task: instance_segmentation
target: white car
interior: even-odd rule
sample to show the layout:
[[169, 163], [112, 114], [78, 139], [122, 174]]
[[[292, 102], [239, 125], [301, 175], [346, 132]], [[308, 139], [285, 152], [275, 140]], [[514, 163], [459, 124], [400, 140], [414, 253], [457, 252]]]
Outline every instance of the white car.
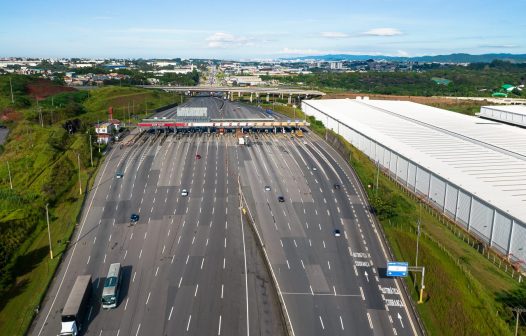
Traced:
[[182, 189], [181, 194], [181, 196], [185, 197], [188, 196], [188, 192], [187, 189]]
[[312, 167], [313, 172], [314, 171], [317, 171], [317, 168], [316, 167]]
[[265, 186], [265, 190], [268, 191], [272, 190], [271, 189], [271, 187], [269, 186]]

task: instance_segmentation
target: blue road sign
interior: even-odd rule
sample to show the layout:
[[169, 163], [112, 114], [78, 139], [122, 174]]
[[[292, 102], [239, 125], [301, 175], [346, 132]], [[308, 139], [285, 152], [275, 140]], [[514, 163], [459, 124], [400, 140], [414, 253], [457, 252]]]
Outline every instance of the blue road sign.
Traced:
[[388, 262], [387, 267], [387, 276], [396, 277], [406, 277], [408, 273], [408, 262]]

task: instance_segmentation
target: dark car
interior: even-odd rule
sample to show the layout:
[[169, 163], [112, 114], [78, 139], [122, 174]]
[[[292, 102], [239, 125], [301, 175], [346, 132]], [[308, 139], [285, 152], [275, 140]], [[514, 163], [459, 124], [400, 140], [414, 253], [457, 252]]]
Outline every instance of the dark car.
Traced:
[[341, 187], [339, 184], [335, 183], [334, 185], [334, 189], [340, 189]]
[[134, 213], [130, 216], [131, 223], [132, 222], [137, 222], [139, 219], [139, 215]]
[[281, 202], [285, 202], [285, 200], [283, 196], [278, 196], [278, 201]]
[[196, 154], [196, 159], [201, 159], [201, 155], [200, 154]]
[[115, 176], [117, 179], [121, 179], [123, 177], [123, 173], [121, 171], [117, 171]]
[[339, 229], [335, 229], [334, 232], [334, 236], [336, 237], [340, 237], [341, 235], [341, 231]]

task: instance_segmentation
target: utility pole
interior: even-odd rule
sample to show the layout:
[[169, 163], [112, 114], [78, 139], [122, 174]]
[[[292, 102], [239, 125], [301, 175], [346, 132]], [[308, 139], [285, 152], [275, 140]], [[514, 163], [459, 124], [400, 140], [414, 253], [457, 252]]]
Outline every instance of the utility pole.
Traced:
[[6, 160], [7, 164], [8, 172], [10, 184], [10, 189], [13, 189], [12, 179], [10, 169], [9, 162], [7, 161]]
[[510, 309], [514, 312], [516, 312], [517, 316], [516, 321], [515, 336], [519, 335], [518, 334], [518, 329], [520, 317], [521, 313], [526, 312], [526, 309], [524, 308], [512, 308], [514, 309]]
[[78, 167], [79, 183], [79, 195], [82, 195], [82, 188], [81, 181], [80, 160], [80, 153], [77, 153], [78, 163]]
[[50, 254], [50, 258], [53, 259], [52, 245], [51, 241], [50, 228], [49, 215], [48, 206], [48, 202], [46, 205], [46, 217], [47, 221], [48, 235], [49, 242]]
[[9, 79], [10, 85], [11, 101], [13, 105], [14, 103], [14, 98], [12, 85], [12, 81], [11, 77]]
[[416, 251], [415, 262], [415, 266], [418, 266], [419, 247], [419, 240], [421, 228], [420, 229], [421, 223], [421, 214], [422, 204], [420, 201], [419, 206], [420, 206], [419, 213], [419, 218], [417, 222], [417, 236]]
[[92, 137], [90, 133], [89, 137], [90, 153], [90, 157], [91, 165], [93, 168], [93, 159], [92, 144]]
[[377, 160], [377, 166], [376, 183], [376, 195], [377, 197], [379, 186], [379, 160]]

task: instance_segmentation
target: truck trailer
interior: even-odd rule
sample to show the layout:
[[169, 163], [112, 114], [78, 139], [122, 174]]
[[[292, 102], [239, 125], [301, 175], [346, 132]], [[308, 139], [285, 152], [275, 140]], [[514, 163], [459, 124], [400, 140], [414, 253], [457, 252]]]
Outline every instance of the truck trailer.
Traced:
[[78, 276], [68, 297], [61, 315], [61, 331], [59, 336], [64, 336], [68, 335], [77, 336], [82, 328], [82, 323], [84, 319], [90, 298], [92, 289], [91, 275], [83, 275]]

